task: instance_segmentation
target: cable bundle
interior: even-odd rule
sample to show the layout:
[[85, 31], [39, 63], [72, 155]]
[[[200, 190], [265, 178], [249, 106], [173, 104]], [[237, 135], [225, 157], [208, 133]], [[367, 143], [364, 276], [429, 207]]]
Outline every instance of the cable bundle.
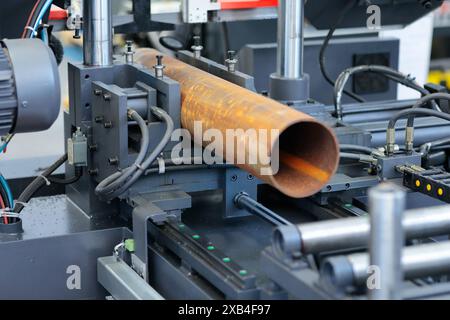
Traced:
[[135, 183], [138, 179], [156, 159], [163, 150], [169, 141], [174, 128], [174, 124], [170, 116], [163, 110], [153, 106], [150, 111], [159, 119], [165, 122], [167, 127], [163, 137], [159, 143], [146, 159], [145, 157], [149, 147], [149, 134], [147, 125], [145, 121], [135, 110], [129, 109], [128, 113], [128, 117], [133, 120], [136, 121], [140, 129], [142, 137], [141, 142], [140, 151], [134, 163], [130, 166], [109, 176], [99, 183], [95, 190], [96, 194], [105, 200], [108, 201], [124, 193], [131, 185]]
[[32, 38], [34, 37], [40, 23], [50, 8], [52, 4], [53, 0], [37, 0], [34, 6], [31, 11], [26, 24], [23, 31], [21, 38]]

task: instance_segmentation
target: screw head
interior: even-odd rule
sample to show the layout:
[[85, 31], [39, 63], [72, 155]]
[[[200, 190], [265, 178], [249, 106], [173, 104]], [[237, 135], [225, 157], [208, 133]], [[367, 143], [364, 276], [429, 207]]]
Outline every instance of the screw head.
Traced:
[[108, 159], [108, 163], [111, 165], [117, 165], [119, 161], [117, 157], [113, 157]]
[[94, 176], [98, 175], [98, 169], [90, 169], [89, 168], [88, 173], [90, 176]]

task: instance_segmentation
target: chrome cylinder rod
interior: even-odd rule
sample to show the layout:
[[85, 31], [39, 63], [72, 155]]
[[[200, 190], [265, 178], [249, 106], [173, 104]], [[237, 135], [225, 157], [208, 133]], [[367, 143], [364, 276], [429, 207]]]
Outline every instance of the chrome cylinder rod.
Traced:
[[300, 78], [303, 74], [303, 49], [304, 13], [304, 0], [279, 0], [278, 5], [278, 18], [277, 41], [277, 76], [283, 78]]
[[[278, 227], [275, 231], [273, 241], [275, 247], [282, 248], [283, 252], [298, 251], [304, 254], [312, 254], [321, 252], [334, 251], [368, 246], [369, 240], [370, 226], [369, 217], [361, 217], [347, 218], [331, 220], [295, 225]], [[404, 211], [403, 227], [406, 239], [418, 239], [433, 236], [450, 234], [450, 205], [425, 208]]]
[[108, 66], [113, 63], [112, 52], [112, 23], [111, 0], [83, 0], [83, 42], [84, 64], [90, 66]]
[[[401, 267], [405, 280], [409, 280], [424, 277], [448, 274], [450, 269], [450, 240], [444, 242], [419, 245], [404, 248], [402, 252]], [[365, 253], [359, 253], [346, 256], [340, 256], [328, 258], [323, 264], [321, 268], [321, 279], [325, 285], [339, 286], [341, 289], [350, 286], [355, 286], [359, 287], [366, 286], [368, 277], [372, 274], [368, 271], [370, 260], [369, 254]]]

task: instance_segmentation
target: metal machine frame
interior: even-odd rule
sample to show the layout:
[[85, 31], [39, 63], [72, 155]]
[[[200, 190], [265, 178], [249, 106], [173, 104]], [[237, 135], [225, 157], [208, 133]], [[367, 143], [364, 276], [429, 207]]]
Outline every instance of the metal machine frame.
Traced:
[[[112, 18], [109, 0], [85, 0], [84, 5], [84, 64], [69, 64], [69, 112], [65, 114], [65, 138], [70, 139], [76, 131], [87, 137], [88, 161], [81, 179], [67, 187], [65, 195], [33, 199], [26, 207], [22, 216], [24, 233], [0, 234], [1, 270], [13, 270], [17, 278], [9, 279], [6, 272], [0, 273], [0, 298], [67, 298], [166, 299], [299, 299], [366, 298], [366, 291], [349, 280], [348, 268], [338, 269], [336, 276], [345, 286], [331, 286], [326, 281], [324, 266], [335, 256], [348, 258], [362, 247], [345, 246], [338, 251], [324, 250], [306, 252], [303, 228], [322, 223], [310, 221], [340, 217], [357, 216], [349, 219], [366, 219], [368, 211], [374, 219], [364, 225], [371, 228], [371, 240], [352, 229], [336, 243], [354, 237], [370, 248], [368, 255], [372, 261], [400, 263], [392, 254], [406, 250], [396, 237], [384, 248], [377, 246], [386, 212], [397, 217], [389, 221], [390, 230], [382, 229], [392, 236], [398, 231], [407, 233], [409, 229], [402, 224], [402, 216], [412, 213], [404, 209], [405, 194], [394, 187], [387, 197], [381, 185], [366, 191], [385, 179], [401, 185], [406, 163], [411, 168], [421, 166], [421, 156], [416, 153], [401, 153], [386, 156], [381, 150], [374, 152], [370, 173], [364, 165], [342, 161], [339, 171], [320, 192], [307, 199], [290, 199], [282, 196], [245, 171], [229, 165], [202, 165], [186, 168], [166, 167], [173, 144], [168, 144], [155, 165], [131, 188], [117, 199], [105, 202], [95, 192], [96, 185], [107, 176], [132, 164], [136, 157], [139, 141], [135, 123], [127, 118], [127, 108], [131, 106], [146, 118], [152, 139], [150, 148], [155, 146], [164, 132], [164, 124], [151, 115], [150, 107], [157, 106], [167, 112], [179, 129], [181, 101], [180, 84], [166, 76], [157, 67], [152, 71], [134, 63], [132, 51], [128, 51], [123, 59], [114, 60], [112, 52]], [[279, 6], [277, 70], [270, 78], [270, 96], [317, 118], [333, 127], [340, 142], [372, 147], [381, 146], [386, 122], [395, 112], [411, 107], [411, 101], [345, 105], [341, 121], [332, 116], [334, 109], [309, 98], [309, 76], [303, 72], [303, 35], [304, 1], [282, 0]], [[179, 51], [177, 59], [249, 90], [255, 90], [254, 78], [236, 70], [234, 58], [222, 65], [201, 56], [201, 51]], [[406, 285], [406, 290], [395, 288], [400, 297], [409, 299], [447, 297], [450, 292], [449, 282], [430, 280], [425, 267], [418, 267], [420, 279], [404, 281], [391, 272], [392, 279]], [[417, 122], [417, 141], [424, 142], [447, 135], [450, 127], [439, 120], [424, 118]], [[450, 233], [450, 217], [441, 217], [448, 207], [436, 210], [446, 227], [407, 239], [413, 248]], [[136, 25], [127, 25], [122, 31], [148, 30], [154, 27], [148, 16], [135, 12]], [[81, 287], [69, 284], [74, 266], [80, 268], [82, 275]], [[426, 267], [435, 268], [449, 265], [450, 261], [439, 261]], [[435, 222], [426, 220], [419, 225], [426, 230]], [[66, 176], [74, 175], [74, 167], [67, 163]], [[435, 206], [442, 202], [428, 199], [426, 203]], [[384, 292], [376, 297], [393, 298]], [[143, 1], [134, 1], [135, 6], [143, 5]], [[341, 226], [350, 228], [342, 218]]]

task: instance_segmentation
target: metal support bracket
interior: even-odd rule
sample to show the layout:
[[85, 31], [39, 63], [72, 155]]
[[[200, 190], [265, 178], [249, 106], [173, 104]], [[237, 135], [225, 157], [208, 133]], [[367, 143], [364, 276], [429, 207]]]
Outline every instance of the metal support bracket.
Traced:
[[177, 55], [178, 59], [186, 63], [202, 70], [225, 80], [252, 91], [256, 91], [253, 77], [244, 73], [238, 71], [232, 72], [228, 71], [228, 68], [225, 66], [216, 62], [203, 57], [195, 58], [192, 52], [188, 51], [178, 51]]
[[137, 275], [135, 271], [130, 268], [124, 261], [113, 256], [109, 256], [105, 257], [97, 258], [97, 276], [100, 283], [111, 295], [115, 300], [163, 300], [164, 298], [142, 278]]
[[168, 217], [182, 212], [180, 211], [191, 206], [191, 197], [183, 191], [176, 190], [159, 192], [139, 195], [129, 199], [130, 204], [134, 207], [132, 212], [133, 222], [133, 236], [135, 243], [135, 252], [132, 256], [132, 267], [148, 282], [148, 223], [161, 224], [167, 221]]

